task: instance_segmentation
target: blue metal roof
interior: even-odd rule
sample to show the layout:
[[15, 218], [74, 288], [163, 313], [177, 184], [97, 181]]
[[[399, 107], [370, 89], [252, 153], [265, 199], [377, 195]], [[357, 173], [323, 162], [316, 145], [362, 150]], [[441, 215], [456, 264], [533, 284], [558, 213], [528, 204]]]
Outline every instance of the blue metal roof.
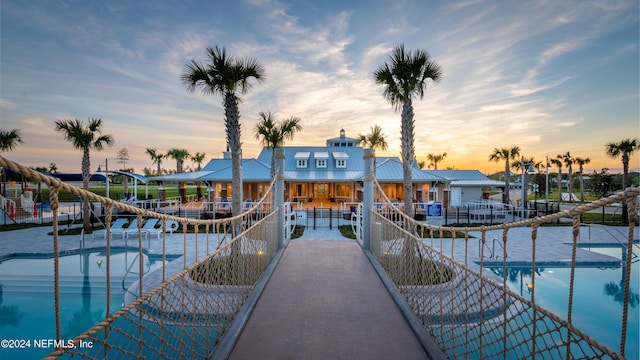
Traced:
[[[402, 163], [399, 158], [388, 157], [377, 159], [376, 174], [376, 179], [380, 182], [401, 182], [403, 179], [403, 172]], [[433, 182], [436, 181], [446, 182], [447, 179], [431, 172], [412, 167], [412, 182], [417, 183]]]
[[[354, 181], [362, 179], [364, 171], [363, 158], [364, 152], [361, 147], [337, 147], [315, 146], [288, 146], [283, 148], [285, 153], [285, 179], [291, 181], [326, 181], [330, 182], [343, 181]], [[270, 148], [263, 148], [257, 160], [270, 165], [272, 153]], [[306, 161], [306, 167], [299, 167], [298, 161]], [[338, 167], [339, 163], [345, 167]]]

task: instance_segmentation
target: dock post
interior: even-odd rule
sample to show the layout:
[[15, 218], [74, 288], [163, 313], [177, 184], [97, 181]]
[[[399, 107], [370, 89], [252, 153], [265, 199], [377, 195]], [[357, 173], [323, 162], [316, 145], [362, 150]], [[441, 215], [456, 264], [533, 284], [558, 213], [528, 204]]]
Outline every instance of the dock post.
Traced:
[[284, 249], [285, 226], [284, 192], [284, 160], [285, 158], [284, 149], [280, 148], [275, 149], [275, 165], [277, 170], [276, 177], [274, 203], [275, 207], [279, 209], [280, 213], [278, 217], [277, 231], [278, 243], [277, 250]]
[[362, 231], [363, 237], [363, 248], [366, 250], [370, 250], [371, 236], [371, 218], [370, 211], [373, 205], [373, 187], [375, 159], [373, 149], [364, 149], [364, 168], [363, 191], [363, 227]]

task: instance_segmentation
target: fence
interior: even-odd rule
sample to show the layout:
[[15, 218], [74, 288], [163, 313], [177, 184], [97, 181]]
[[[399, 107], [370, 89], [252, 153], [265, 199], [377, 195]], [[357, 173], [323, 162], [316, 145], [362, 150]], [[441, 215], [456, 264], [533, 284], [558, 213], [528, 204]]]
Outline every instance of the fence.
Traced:
[[[46, 358], [71, 357], [94, 358], [206, 358], [213, 353], [233, 320], [278, 249], [278, 226], [281, 209], [269, 207], [267, 213], [262, 205], [265, 199], [270, 198], [273, 184], [262, 198], [242, 214], [224, 219], [210, 220], [182, 218], [143, 209], [114, 201], [66, 184], [8, 160], [0, 156], [0, 165], [35, 180], [45, 182], [51, 190], [50, 204], [53, 217], [54, 286], [56, 339], [62, 339], [60, 309], [66, 305], [60, 295], [59, 272], [59, 260], [58, 190], [64, 189], [101, 205], [105, 210], [105, 228], [103, 249], [106, 253], [106, 316], [100, 322], [73, 340], [73, 347], [64, 342], [58, 343], [56, 349]], [[119, 286], [111, 281], [111, 251], [117, 241], [115, 237], [116, 231], [111, 229], [114, 210], [130, 213], [136, 218], [136, 227], [127, 229], [137, 238], [139, 259], [143, 258], [143, 238], [149, 236], [151, 231], [157, 231], [162, 242], [162, 267], [154, 273], [143, 277], [143, 262], [139, 260], [138, 279], [125, 293], [124, 308], [111, 303], [111, 290]], [[164, 249], [170, 242], [181, 241], [184, 249], [182, 258], [167, 264]], [[160, 229], [144, 229], [143, 224], [146, 219], [158, 219], [162, 225]], [[182, 235], [167, 235], [170, 222], [180, 223]], [[206, 238], [206, 250], [198, 249], [199, 239]], [[195, 244], [195, 250], [188, 254], [187, 247]]]
[[[477, 228], [432, 226], [408, 218], [389, 202], [390, 211], [381, 212], [371, 207], [371, 234], [370, 250], [435, 341], [449, 358], [624, 358], [628, 318], [632, 251], [634, 244], [634, 227], [638, 218], [636, 205], [640, 188], [631, 188], [619, 194], [570, 210], [529, 220]], [[577, 242], [580, 236], [580, 215], [587, 211], [625, 200], [629, 210], [627, 239], [624, 244], [623, 279], [621, 283], [623, 310], [620, 317], [620, 347], [614, 350], [602, 345], [572, 323]], [[536, 304], [535, 292], [536, 270], [536, 242], [540, 225], [562, 218], [569, 218], [572, 222], [572, 259], [567, 260], [571, 275], [566, 319]], [[507, 285], [507, 262], [508, 230], [521, 227], [531, 227], [531, 271], [530, 298], [522, 296]], [[472, 261], [472, 233], [479, 235], [479, 265]], [[506, 275], [501, 278], [485, 268], [488, 257]], [[487, 231], [498, 230], [503, 234], [497, 245], [487, 240]], [[445, 232], [450, 232], [451, 251], [445, 250]], [[463, 238], [455, 241], [456, 234], [462, 234]], [[484, 252], [493, 249], [490, 257]]]

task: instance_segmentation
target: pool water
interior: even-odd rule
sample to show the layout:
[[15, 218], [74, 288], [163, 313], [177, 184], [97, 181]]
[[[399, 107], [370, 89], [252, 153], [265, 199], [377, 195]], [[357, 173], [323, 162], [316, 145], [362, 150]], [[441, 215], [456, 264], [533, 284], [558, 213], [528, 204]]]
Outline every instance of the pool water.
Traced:
[[[0, 263], [0, 339], [31, 340], [31, 348], [15, 349], [0, 348], [0, 358], [39, 358], [54, 350], [54, 347], [35, 349], [33, 339], [56, 339], [54, 295], [53, 258], [13, 258]], [[106, 253], [102, 251], [95, 251], [59, 257], [60, 311], [62, 340], [73, 339], [103, 319], [106, 314], [107, 293], [106, 284]], [[111, 251], [111, 279], [110, 314], [123, 307], [125, 289], [139, 279], [140, 264], [138, 251]], [[142, 259], [143, 275], [162, 267], [162, 261], [152, 259], [143, 252]]]
[[[606, 269], [580, 267], [575, 269], [572, 321], [576, 327], [598, 341], [615, 351], [619, 351], [623, 308], [623, 294], [621, 284], [624, 274], [624, 268]], [[536, 269], [535, 286], [535, 303], [564, 319], [568, 318], [568, 306], [571, 268], [563, 267], [543, 267]], [[628, 359], [640, 359], [639, 321], [640, 295], [639, 263], [636, 258], [632, 260], [627, 332], [625, 354]], [[531, 282], [531, 268], [507, 268], [507, 282], [517, 292], [526, 298], [531, 298], [529, 287]], [[590, 250], [622, 259], [622, 248], [591, 248]], [[503, 268], [492, 268], [493, 272], [502, 276]], [[638, 248], [634, 247], [634, 254], [638, 257]]]

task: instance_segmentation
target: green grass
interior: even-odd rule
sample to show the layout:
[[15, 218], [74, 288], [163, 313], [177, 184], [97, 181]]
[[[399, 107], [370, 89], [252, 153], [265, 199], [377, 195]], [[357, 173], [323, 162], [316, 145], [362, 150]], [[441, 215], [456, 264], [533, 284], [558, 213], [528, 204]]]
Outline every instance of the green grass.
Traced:
[[340, 225], [339, 228], [339, 230], [342, 236], [343, 236], [350, 239], [356, 239], [356, 235], [352, 230], [351, 226], [349, 225]]

